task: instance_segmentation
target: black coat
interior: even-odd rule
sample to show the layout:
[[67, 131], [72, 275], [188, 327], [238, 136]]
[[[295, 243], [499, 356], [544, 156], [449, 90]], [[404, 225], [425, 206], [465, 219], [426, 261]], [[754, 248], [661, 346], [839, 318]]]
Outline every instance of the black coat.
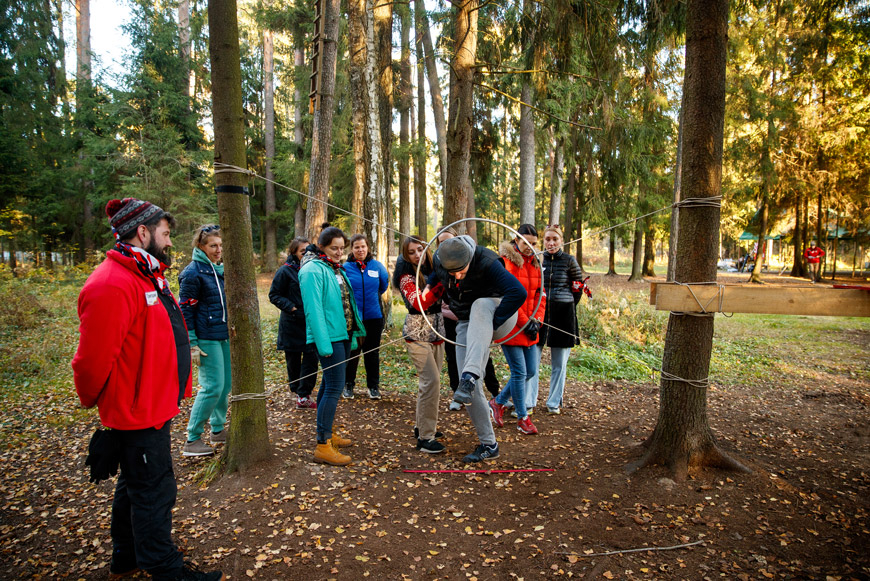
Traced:
[[179, 301], [187, 329], [195, 332], [197, 339], [217, 341], [223, 341], [229, 338], [224, 275], [219, 273], [209, 264], [194, 260], [179, 275], [180, 290]]
[[[542, 259], [543, 277], [547, 300], [544, 322], [539, 337], [539, 344], [559, 348], [569, 348], [580, 343], [575, 337], [579, 335], [576, 311], [576, 305], [582, 293], [574, 293], [572, 289], [572, 282], [582, 280], [582, 271], [573, 255], [560, 251], [555, 254], [544, 253]], [[556, 329], [551, 329], [548, 325], [552, 325]]]
[[270, 302], [281, 310], [279, 321], [277, 341], [277, 349], [294, 352], [302, 352], [306, 350], [306, 326], [301, 293], [299, 283], [299, 262], [292, 257], [289, 262], [282, 265], [276, 273], [269, 292]]

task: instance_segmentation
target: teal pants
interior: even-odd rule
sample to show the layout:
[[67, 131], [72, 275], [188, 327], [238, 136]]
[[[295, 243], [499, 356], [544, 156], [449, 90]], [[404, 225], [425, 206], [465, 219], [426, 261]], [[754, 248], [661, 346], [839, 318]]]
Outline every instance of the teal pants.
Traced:
[[226, 423], [228, 404], [228, 398], [231, 391], [230, 349], [228, 340], [220, 341], [204, 340], [200, 339], [197, 344], [205, 356], [201, 357], [199, 369], [199, 382], [200, 386], [193, 405], [189, 422], [187, 427], [188, 441], [195, 441], [200, 439], [204, 429], [205, 421], [209, 421], [213, 434], [222, 431]]

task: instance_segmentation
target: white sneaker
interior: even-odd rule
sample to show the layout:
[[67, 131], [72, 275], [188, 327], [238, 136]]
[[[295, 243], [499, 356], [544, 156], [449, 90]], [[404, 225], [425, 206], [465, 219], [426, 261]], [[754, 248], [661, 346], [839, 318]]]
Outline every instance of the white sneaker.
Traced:
[[461, 411], [462, 407], [460, 403], [455, 401], [451, 401], [448, 407], [448, 411]]

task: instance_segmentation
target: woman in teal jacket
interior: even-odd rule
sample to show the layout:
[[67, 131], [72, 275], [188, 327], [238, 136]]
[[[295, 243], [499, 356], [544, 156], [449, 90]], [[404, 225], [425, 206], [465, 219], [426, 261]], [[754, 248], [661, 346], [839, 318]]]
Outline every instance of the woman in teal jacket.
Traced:
[[358, 343], [357, 339], [365, 335], [363, 324], [354, 298], [354, 294], [340, 261], [347, 241], [345, 234], [337, 227], [328, 227], [321, 232], [315, 252], [308, 252], [303, 258], [299, 276], [306, 323], [306, 337], [308, 343], [313, 343], [317, 349], [322, 369], [322, 383], [317, 395], [317, 446], [314, 453], [314, 461], [335, 465], [348, 465], [352, 459], [337, 449], [351, 445], [351, 440], [334, 435], [332, 430], [338, 401], [345, 383], [345, 369], [348, 356]]

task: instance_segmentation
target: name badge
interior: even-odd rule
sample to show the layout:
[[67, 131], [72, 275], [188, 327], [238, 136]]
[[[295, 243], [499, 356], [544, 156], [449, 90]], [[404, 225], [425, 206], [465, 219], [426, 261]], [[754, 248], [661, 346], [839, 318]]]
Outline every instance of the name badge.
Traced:
[[150, 306], [156, 305], [158, 302], [158, 295], [157, 291], [149, 291], [145, 293], [145, 297], [147, 305]]
[[379, 278], [379, 274], [378, 272], [369, 270], [370, 271], [367, 271], [368, 276], [372, 278]]
[[335, 276], [339, 285], [344, 285], [344, 280], [341, 274], [337, 273], [336, 272]]

